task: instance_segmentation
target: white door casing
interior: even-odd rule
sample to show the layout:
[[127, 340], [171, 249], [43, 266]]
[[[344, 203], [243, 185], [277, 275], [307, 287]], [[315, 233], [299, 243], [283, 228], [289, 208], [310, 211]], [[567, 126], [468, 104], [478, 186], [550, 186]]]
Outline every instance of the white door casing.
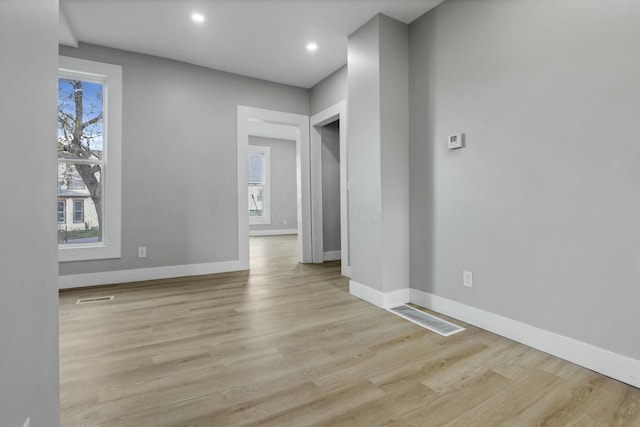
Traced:
[[350, 277], [349, 245], [348, 200], [347, 140], [347, 116], [346, 101], [342, 101], [310, 117], [310, 149], [311, 195], [312, 253], [312, 259], [314, 263], [321, 263], [324, 259], [323, 235], [322, 200], [322, 160], [321, 152], [322, 144], [321, 127], [340, 119], [340, 210], [341, 244], [342, 275]]

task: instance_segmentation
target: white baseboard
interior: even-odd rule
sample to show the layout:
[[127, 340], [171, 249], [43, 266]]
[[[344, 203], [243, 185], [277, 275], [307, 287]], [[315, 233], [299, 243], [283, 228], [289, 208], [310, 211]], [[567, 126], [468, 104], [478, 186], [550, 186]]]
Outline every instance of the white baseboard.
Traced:
[[349, 278], [351, 277], [350, 268], [350, 266], [345, 266], [343, 263], [341, 274], [346, 277]]
[[341, 260], [341, 250], [338, 250], [334, 251], [327, 251], [323, 253], [323, 260], [326, 261], [330, 261]]
[[408, 288], [384, 293], [371, 288], [351, 280], [349, 283], [349, 290], [351, 294], [381, 308], [389, 308], [404, 304], [404, 303], [409, 302], [410, 293]]
[[389, 308], [408, 302], [421, 306], [531, 347], [636, 387], [640, 387], [640, 361], [617, 353], [508, 318], [416, 289], [404, 289], [386, 293], [381, 292], [354, 281], [350, 281], [349, 290], [351, 294], [381, 308]]
[[293, 228], [291, 229], [274, 229], [254, 230], [250, 229], [249, 234], [251, 236], [264, 236], [283, 235], [287, 235], [298, 234], [297, 228]]
[[81, 287], [123, 283], [141, 281], [198, 275], [212, 274], [236, 271], [246, 270], [250, 267], [239, 261], [226, 261], [220, 262], [184, 265], [134, 269], [94, 273], [67, 275], [59, 276], [59, 289], [65, 289]]
[[410, 289], [410, 302], [454, 318], [523, 344], [613, 378], [636, 387], [640, 387], [640, 361], [564, 336], [486, 311], [415, 289]]

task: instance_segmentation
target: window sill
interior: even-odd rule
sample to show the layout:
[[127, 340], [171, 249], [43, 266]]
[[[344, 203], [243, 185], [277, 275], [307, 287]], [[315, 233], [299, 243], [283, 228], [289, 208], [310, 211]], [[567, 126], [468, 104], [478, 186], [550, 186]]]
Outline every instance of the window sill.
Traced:
[[109, 259], [120, 258], [121, 254], [120, 248], [116, 247], [97, 244], [95, 246], [83, 244], [85, 245], [58, 245], [58, 262], [78, 261], [104, 259]]
[[271, 223], [269, 218], [263, 217], [249, 217], [249, 224], [252, 225], [270, 225]]

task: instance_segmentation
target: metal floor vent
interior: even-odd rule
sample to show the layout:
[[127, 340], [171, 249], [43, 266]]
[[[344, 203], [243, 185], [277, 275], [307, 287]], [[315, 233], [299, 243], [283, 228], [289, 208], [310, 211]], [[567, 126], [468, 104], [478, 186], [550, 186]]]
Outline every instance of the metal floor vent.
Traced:
[[84, 298], [76, 300], [76, 304], [85, 304], [103, 302], [110, 301], [114, 300], [115, 296], [101, 296], [103, 297]]
[[439, 334], [446, 337], [465, 330], [464, 328], [436, 317], [407, 305], [403, 305], [395, 308], [390, 308], [389, 311], [414, 323]]

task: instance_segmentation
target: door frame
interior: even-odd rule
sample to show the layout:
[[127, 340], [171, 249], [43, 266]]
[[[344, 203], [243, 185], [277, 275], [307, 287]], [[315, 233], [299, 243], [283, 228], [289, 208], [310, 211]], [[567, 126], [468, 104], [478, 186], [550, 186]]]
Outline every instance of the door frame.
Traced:
[[312, 262], [311, 204], [311, 196], [309, 148], [309, 116], [239, 105], [237, 105], [237, 133], [238, 207], [238, 259], [244, 269], [249, 269], [249, 217], [247, 211], [248, 189], [248, 167], [247, 162], [249, 139], [249, 121], [262, 121], [277, 124], [295, 126], [298, 130], [296, 138], [296, 169], [297, 191], [298, 251], [298, 261], [305, 263]]
[[320, 263], [324, 261], [322, 204], [322, 158], [321, 154], [322, 144], [321, 127], [340, 119], [340, 213], [341, 235], [341, 252], [342, 276], [350, 277], [349, 238], [348, 187], [347, 148], [347, 115], [346, 102], [344, 100], [310, 117], [310, 148], [312, 203], [311, 220], [312, 228], [311, 232], [312, 238], [312, 258], [314, 263]]

